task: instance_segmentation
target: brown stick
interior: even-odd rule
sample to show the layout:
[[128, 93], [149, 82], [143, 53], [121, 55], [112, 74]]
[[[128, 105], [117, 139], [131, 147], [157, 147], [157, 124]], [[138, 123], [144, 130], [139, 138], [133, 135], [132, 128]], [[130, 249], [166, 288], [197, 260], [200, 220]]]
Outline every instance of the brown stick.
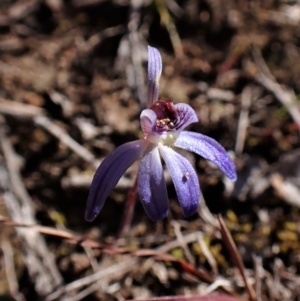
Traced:
[[240, 255], [235, 244], [231, 235], [227, 227], [221, 214], [218, 214], [217, 217], [219, 224], [221, 234], [224, 242], [229, 252], [232, 256], [232, 258], [235, 264], [239, 270], [245, 285], [245, 287], [249, 296], [250, 300], [255, 301], [256, 299], [257, 301], [255, 292], [248, 279], [245, 272], [245, 267]]
[[[32, 206], [32, 200], [25, 187], [21, 177], [18, 165], [17, 157], [9, 140], [6, 136], [3, 128], [0, 127], [0, 144], [5, 160], [5, 165], [0, 166], [1, 181], [0, 188], [3, 192], [2, 196], [7, 209], [12, 218], [22, 223], [36, 223]], [[30, 275], [35, 286], [36, 291], [40, 296], [44, 296], [54, 290], [57, 286], [61, 285], [63, 281], [55, 261], [52, 253], [48, 248], [43, 237], [38, 232], [27, 229], [22, 229], [20, 228], [16, 230], [23, 246], [22, 250], [25, 262], [27, 266]]]
[[130, 228], [133, 216], [134, 209], [136, 201], [137, 187], [137, 176], [136, 178], [133, 187], [128, 191], [125, 207], [125, 211], [124, 213], [122, 222], [119, 230], [118, 237], [119, 238], [123, 237], [124, 235], [129, 229]]

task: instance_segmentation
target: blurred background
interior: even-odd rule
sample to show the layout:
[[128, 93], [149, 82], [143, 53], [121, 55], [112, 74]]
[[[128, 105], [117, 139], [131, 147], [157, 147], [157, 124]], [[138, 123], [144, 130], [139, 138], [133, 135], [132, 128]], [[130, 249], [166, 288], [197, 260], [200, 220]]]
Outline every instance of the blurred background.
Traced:
[[[205, 295], [218, 289], [247, 298], [244, 284], [221, 237], [215, 215], [221, 213], [232, 235], [246, 268], [246, 274], [257, 295], [257, 300], [300, 300], [300, 157], [299, 144], [300, 122], [299, 100], [300, 86], [300, 1], [283, 0], [51, 0], [0, 0], [0, 299], [11, 296], [18, 300], [120, 300], [184, 294]], [[133, 210], [132, 223], [123, 225], [127, 200], [135, 180], [138, 163], [129, 169], [112, 192], [98, 218], [92, 223], [85, 222], [84, 213], [90, 183], [96, 168], [106, 155], [122, 144], [142, 137], [139, 116], [146, 103], [147, 44], [159, 48], [164, 63], [160, 86], [160, 97], [187, 103], [194, 108], [200, 120], [191, 130], [211, 136], [229, 151], [237, 166], [238, 180], [234, 184], [224, 178], [217, 168], [198, 156], [186, 154], [197, 171], [203, 195], [198, 214], [184, 220], [170, 177], [166, 174], [171, 208], [168, 218], [155, 224], [147, 217], [138, 198]], [[152, 250], [172, 257], [156, 257]]]

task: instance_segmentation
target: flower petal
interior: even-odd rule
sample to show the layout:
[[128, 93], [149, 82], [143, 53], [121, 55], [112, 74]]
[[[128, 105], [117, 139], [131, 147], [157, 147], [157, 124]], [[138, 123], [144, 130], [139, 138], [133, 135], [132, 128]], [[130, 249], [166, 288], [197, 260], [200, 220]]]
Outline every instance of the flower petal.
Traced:
[[158, 100], [159, 90], [159, 80], [161, 75], [162, 69], [162, 64], [161, 57], [159, 52], [156, 48], [149, 46], [148, 47], [148, 108], [156, 101]]
[[188, 217], [189, 216], [195, 213], [198, 207], [200, 198], [200, 191], [199, 182], [196, 174], [193, 168], [188, 160], [178, 153], [171, 148], [163, 145], [159, 143], [159, 149], [166, 164], [169, 170], [177, 193], [178, 199], [182, 208], [184, 216]]
[[175, 126], [176, 128], [176, 130], [181, 130], [183, 129], [192, 123], [198, 122], [198, 118], [193, 108], [187, 104], [183, 103], [179, 103], [175, 105], [175, 107], [178, 115], [177, 120], [177, 122]]
[[140, 116], [140, 120], [142, 129], [145, 135], [148, 136], [152, 134], [157, 118], [157, 117], [154, 111], [150, 109], [147, 109], [143, 110]]
[[227, 177], [233, 181], [235, 181], [237, 176], [236, 173], [235, 166], [232, 160], [229, 156], [224, 148], [215, 140], [205, 135], [197, 133], [187, 131], [183, 131], [179, 136], [176, 141], [174, 145], [177, 147], [185, 149], [194, 152], [215, 164], [225, 173]]
[[94, 176], [89, 193], [85, 215], [86, 221], [93, 221], [99, 213], [103, 206], [110, 192], [115, 186], [118, 182], [121, 177], [125, 172], [128, 168], [131, 165], [140, 157], [147, 146], [147, 142], [144, 140], [136, 140], [138, 141], [129, 142], [122, 145], [117, 148], [109, 155], [103, 161], [98, 168]]
[[149, 152], [144, 155], [141, 161], [138, 177], [138, 188], [140, 197], [145, 210], [148, 215], [153, 221], [157, 221], [162, 219], [166, 217], [168, 213], [168, 197], [167, 192], [161, 161], [158, 150], [157, 145], [152, 146]]

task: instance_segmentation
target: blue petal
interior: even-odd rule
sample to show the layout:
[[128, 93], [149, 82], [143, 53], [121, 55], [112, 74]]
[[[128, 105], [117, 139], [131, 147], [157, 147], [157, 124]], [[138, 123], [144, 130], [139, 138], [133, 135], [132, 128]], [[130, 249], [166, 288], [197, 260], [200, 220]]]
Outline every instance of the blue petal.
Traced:
[[94, 176], [89, 193], [85, 215], [86, 221], [93, 221], [99, 213], [103, 206], [110, 192], [116, 185], [121, 177], [130, 166], [140, 157], [147, 146], [147, 142], [143, 140], [136, 140], [138, 141], [129, 142], [122, 145], [117, 148], [109, 155], [105, 158], [98, 168]]
[[182, 130], [186, 127], [192, 123], [198, 122], [198, 118], [193, 108], [187, 104], [183, 103], [179, 103], [175, 105], [175, 107], [178, 115], [177, 122], [175, 125], [177, 131], [178, 130]]
[[177, 147], [185, 149], [194, 152], [215, 164], [225, 173], [227, 177], [233, 181], [235, 181], [237, 177], [234, 163], [227, 153], [225, 149], [216, 141], [208, 136], [197, 133], [187, 131], [183, 131], [179, 136], [176, 141], [174, 145]]
[[184, 216], [188, 217], [195, 213], [198, 207], [200, 198], [200, 189], [198, 179], [196, 174], [193, 168], [188, 160], [178, 153], [169, 147], [159, 144], [159, 149], [166, 164], [171, 176], [177, 193], [178, 199], [182, 208]]
[[161, 57], [159, 52], [156, 48], [149, 46], [148, 47], [148, 108], [156, 101], [158, 100], [159, 90], [159, 81], [161, 74], [162, 68], [162, 64]]
[[138, 188], [140, 197], [145, 210], [148, 215], [153, 221], [157, 221], [162, 219], [166, 217], [168, 213], [168, 197], [167, 192], [161, 161], [158, 150], [157, 146], [152, 146], [148, 153], [144, 155], [141, 161], [138, 177]]
[[154, 128], [156, 123], [157, 117], [154, 111], [150, 109], [146, 109], [144, 110], [143, 110], [140, 116], [140, 120], [142, 129], [145, 135], [148, 136], [152, 134], [153, 132], [153, 128]]

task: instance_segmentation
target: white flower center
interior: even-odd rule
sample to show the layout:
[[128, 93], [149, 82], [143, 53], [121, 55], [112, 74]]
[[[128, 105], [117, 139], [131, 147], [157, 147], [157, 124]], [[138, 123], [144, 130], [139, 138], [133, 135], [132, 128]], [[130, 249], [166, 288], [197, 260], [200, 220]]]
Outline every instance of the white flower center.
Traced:
[[154, 133], [144, 138], [147, 140], [152, 143], [157, 144], [161, 143], [162, 145], [171, 147], [172, 146], [173, 146], [180, 133], [179, 131], [174, 131], [170, 132], [164, 132], [159, 134], [155, 133]]

